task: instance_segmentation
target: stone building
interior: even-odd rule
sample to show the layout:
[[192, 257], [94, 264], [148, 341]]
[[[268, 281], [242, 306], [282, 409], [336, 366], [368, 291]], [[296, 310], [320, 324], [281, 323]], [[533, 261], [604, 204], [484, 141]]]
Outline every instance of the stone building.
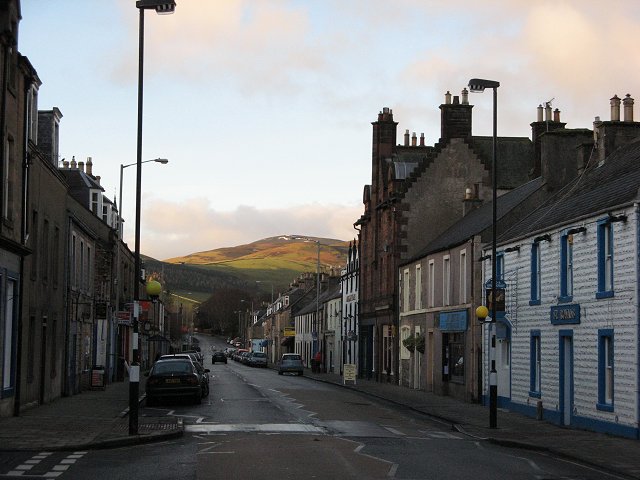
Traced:
[[[359, 316], [358, 346], [360, 357], [359, 376], [397, 383], [399, 370], [398, 357], [398, 290], [397, 273], [400, 262], [413, 257], [425, 243], [432, 240], [463, 216], [462, 198], [467, 189], [473, 188], [481, 198], [488, 198], [491, 188], [491, 137], [472, 137], [472, 106], [468, 102], [468, 93], [464, 88], [461, 98], [447, 93], [441, 107], [441, 132], [439, 141], [433, 146], [426, 146], [423, 133], [419, 140], [414, 132], [411, 136], [406, 129], [403, 145], [396, 144], [397, 124], [390, 109], [384, 107], [373, 124], [372, 167], [372, 183], [365, 186], [363, 195], [364, 213], [354, 225], [359, 228], [360, 262]], [[499, 156], [504, 159], [504, 167], [499, 171], [497, 187], [501, 193], [508, 191], [527, 181], [529, 173], [534, 169], [533, 144], [527, 137], [499, 138]]]

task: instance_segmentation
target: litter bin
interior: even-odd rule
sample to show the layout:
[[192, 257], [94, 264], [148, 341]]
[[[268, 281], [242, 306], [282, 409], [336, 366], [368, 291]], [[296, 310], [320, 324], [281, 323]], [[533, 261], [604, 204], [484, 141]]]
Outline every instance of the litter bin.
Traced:
[[105, 389], [104, 372], [105, 374], [104, 366], [97, 365], [92, 368], [91, 379], [91, 389]]

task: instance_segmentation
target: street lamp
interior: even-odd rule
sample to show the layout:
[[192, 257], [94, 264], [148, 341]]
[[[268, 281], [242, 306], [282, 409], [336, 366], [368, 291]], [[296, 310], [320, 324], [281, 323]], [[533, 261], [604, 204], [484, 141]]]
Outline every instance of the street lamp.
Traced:
[[142, 152], [143, 89], [144, 41], [144, 11], [149, 8], [160, 14], [172, 14], [176, 6], [175, 0], [136, 0], [136, 7], [139, 11], [139, 46], [138, 91], [137, 132], [137, 160], [136, 203], [135, 236], [134, 298], [133, 345], [133, 357], [129, 375], [130, 382], [129, 395], [130, 412], [129, 417], [129, 434], [135, 436], [138, 432], [138, 401], [140, 368], [138, 360], [138, 335], [140, 272], [140, 228], [141, 198]]
[[271, 285], [271, 304], [273, 304], [274, 298], [274, 285], [273, 283], [259, 280], [254, 281], [257, 283], [267, 283]]
[[469, 82], [469, 89], [473, 92], [482, 92], [487, 88], [493, 89], [493, 129], [492, 154], [493, 158], [492, 167], [492, 253], [491, 257], [492, 263], [491, 312], [490, 334], [489, 335], [491, 344], [489, 354], [490, 366], [489, 385], [490, 428], [497, 428], [497, 375], [495, 363], [495, 339], [493, 336], [493, 325], [496, 321], [497, 293], [497, 260], [496, 256], [497, 234], [497, 120], [497, 89], [501, 84], [497, 81], [473, 78]]

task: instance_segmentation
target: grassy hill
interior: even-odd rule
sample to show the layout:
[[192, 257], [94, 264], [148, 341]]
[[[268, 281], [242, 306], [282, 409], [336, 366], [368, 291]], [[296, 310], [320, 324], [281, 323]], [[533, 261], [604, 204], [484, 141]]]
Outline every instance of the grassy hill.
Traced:
[[[165, 271], [171, 270], [180, 273], [181, 280], [172, 285], [173, 290], [183, 292], [183, 294], [203, 292], [195, 279], [209, 278], [213, 281], [211, 287], [222, 284], [237, 286], [244, 285], [251, 289], [258, 288], [265, 292], [269, 292], [273, 283], [274, 292], [282, 291], [302, 272], [317, 271], [318, 247], [316, 242], [320, 242], [320, 270], [325, 271], [333, 267], [339, 273], [345, 264], [349, 243], [341, 240], [293, 235], [284, 235], [260, 240], [248, 244], [211, 250], [163, 260]], [[194, 277], [189, 279], [189, 272], [193, 272]], [[211, 292], [208, 287], [204, 292]]]

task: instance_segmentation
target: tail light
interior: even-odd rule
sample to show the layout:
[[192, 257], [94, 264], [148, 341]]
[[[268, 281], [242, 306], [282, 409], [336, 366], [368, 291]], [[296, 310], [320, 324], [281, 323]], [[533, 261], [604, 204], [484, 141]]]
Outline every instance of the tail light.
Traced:
[[150, 377], [147, 382], [147, 385], [157, 385], [160, 383], [160, 379], [155, 377]]
[[193, 385], [197, 385], [199, 384], [199, 380], [197, 376], [196, 375], [192, 375], [192, 376], [187, 377], [187, 383]]

